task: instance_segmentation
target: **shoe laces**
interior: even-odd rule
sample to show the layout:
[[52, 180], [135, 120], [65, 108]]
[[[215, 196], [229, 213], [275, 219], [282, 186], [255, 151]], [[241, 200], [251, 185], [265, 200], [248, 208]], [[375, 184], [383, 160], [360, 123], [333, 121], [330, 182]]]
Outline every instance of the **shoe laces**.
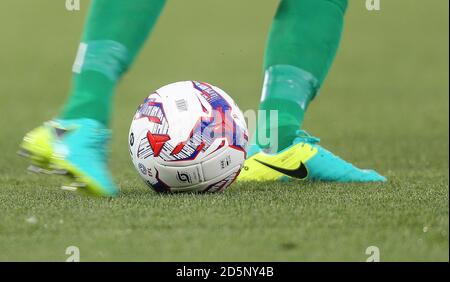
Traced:
[[[296, 133], [297, 136], [294, 140], [293, 144], [300, 143], [307, 143], [313, 145], [315, 145], [320, 142], [320, 138], [315, 137], [310, 134], [304, 130], [297, 130]], [[327, 157], [331, 159], [332, 160], [337, 160], [342, 161], [347, 164], [351, 164], [330, 152], [322, 148], [322, 154], [320, 155], [324, 156], [324, 152], [328, 152]]]
[[314, 145], [320, 142], [320, 138], [315, 137], [310, 134], [304, 130], [297, 130], [296, 133], [296, 137], [293, 142], [294, 144], [299, 143], [306, 143]]

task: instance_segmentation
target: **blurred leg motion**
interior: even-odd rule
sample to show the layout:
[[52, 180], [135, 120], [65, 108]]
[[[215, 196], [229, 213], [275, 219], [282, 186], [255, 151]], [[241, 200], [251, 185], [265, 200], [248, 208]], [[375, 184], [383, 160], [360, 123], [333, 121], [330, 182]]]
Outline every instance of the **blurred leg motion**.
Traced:
[[21, 145], [20, 154], [29, 157], [32, 163], [29, 169], [35, 172], [64, 174], [70, 177], [71, 182], [62, 186], [63, 189], [80, 191], [99, 196], [116, 196], [119, 190], [113, 181], [107, 165], [108, 145], [111, 133], [108, 127], [110, 119], [114, 91], [118, 81], [130, 66], [149, 34], [165, 4], [165, 0], [135, 0], [131, 1], [113, 0], [94, 0], [92, 4], [73, 68], [73, 81], [70, 96], [59, 117], [33, 130], [26, 135]]

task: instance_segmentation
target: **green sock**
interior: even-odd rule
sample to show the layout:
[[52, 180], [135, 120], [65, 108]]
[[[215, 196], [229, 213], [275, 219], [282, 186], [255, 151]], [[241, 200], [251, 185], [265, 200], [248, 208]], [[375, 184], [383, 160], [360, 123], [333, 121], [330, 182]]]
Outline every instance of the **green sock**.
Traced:
[[[263, 148], [275, 148], [279, 151], [291, 145], [296, 132], [302, 125], [305, 112], [310, 102], [315, 96], [330, 68], [333, 61], [340, 41], [343, 25], [344, 14], [347, 6], [347, 0], [281, 0], [272, 25], [266, 50], [264, 67], [265, 71], [265, 79], [263, 92], [259, 109], [268, 111], [273, 109], [278, 111], [278, 135], [277, 142], [272, 140], [269, 144], [256, 143]], [[264, 126], [264, 120], [260, 120], [256, 135], [264, 133], [269, 136], [270, 126]], [[270, 125], [269, 115], [266, 115], [265, 124]]]
[[110, 119], [114, 89], [118, 81], [131, 64], [148, 36], [158, 17], [165, 3], [165, 0], [135, 0], [131, 1], [115, 0], [93, 0], [77, 56], [73, 68], [74, 74], [70, 96], [59, 118], [65, 119], [88, 118], [95, 119], [107, 126]]

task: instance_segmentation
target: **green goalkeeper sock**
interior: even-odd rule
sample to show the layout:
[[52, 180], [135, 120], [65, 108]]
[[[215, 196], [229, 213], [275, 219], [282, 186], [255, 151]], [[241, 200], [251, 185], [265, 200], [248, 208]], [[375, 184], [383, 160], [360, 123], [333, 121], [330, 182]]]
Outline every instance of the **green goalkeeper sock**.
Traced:
[[65, 119], [86, 118], [95, 119], [107, 126], [110, 119], [114, 89], [118, 81], [131, 64], [148, 36], [158, 17], [165, 3], [165, 0], [135, 0], [131, 1], [115, 0], [93, 0], [81, 42], [78, 51], [73, 68], [74, 73], [71, 92], [70, 96], [59, 118]]
[[279, 151], [291, 145], [297, 131], [302, 125], [305, 112], [310, 102], [315, 96], [330, 68], [334, 59], [340, 40], [342, 32], [344, 15], [347, 5], [347, 0], [281, 0], [272, 25], [266, 50], [264, 67], [265, 71], [265, 79], [262, 97], [259, 109], [267, 111], [274, 110], [278, 111], [278, 122], [274, 121], [270, 124], [270, 115], [266, 113], [266, 118], [259, 121], [256, 136], [261, 135], [270, 136], [271, 129], [276, 126], [278, 130], [277, 140], [273, 139], [266, 144], [261, 144], [260, 138], [256, 138], [259, 146], [263, 148], [269, 148]]

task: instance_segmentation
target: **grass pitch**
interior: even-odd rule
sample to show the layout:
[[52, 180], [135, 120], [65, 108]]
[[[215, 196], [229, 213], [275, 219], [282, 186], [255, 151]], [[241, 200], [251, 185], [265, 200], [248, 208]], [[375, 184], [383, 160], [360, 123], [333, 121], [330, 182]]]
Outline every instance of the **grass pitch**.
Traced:
[[421, 1], [417, 0], [382, 1], [381, 11], [369, 12], [362, 1], [350, 1], [343, 41], [334, 66], [321, 92], [308, 111], [305, 128], [322, 139], [322, 145], [359, 166], [374, 168], [390, 178], [387, 184], [337, 184], [294, 182], [289, 183], [237, 184], [221, 195], [157, 195], [144, 186], [133, 169], [127, 150], [127, 131], [134, 111], [145, 95], [164, 84], [179, 80], [198, 79], [216, 84], [231, 94], [243, 110], [256, 108], [261, 87], [262, 59], [266, 34], [278, 1], [199, 1], [169, 1], [151, 39], [120, 86], [117, 92], [111, 165], [115, 177], [123, 192], [120, 197], [112, 200], [81, 197], [58, 189], [64, 178], [30, 175], [25, 172], [26, 162], [15, 155], [18, 144], [26, 131], [55, 115], [66, 97], [72, 64], [88, 3], [83, 1], [79, 12], [66, 11], [63, 1], [2, 0], [0, 12], [2, 43], [0, 58], [0, 114], [0, 261], [25, 260], [64, 261], [68, 256], [64, 253], [68, 246], [79, 246], [82, 261], [118, 260], [147, 261], [284, 261], [341, 260], [366, 261], [366, 247], [378, 246], [381, 261], [449, 261], [449, 231], [448, 34], [448, 2], [444, 0]]

